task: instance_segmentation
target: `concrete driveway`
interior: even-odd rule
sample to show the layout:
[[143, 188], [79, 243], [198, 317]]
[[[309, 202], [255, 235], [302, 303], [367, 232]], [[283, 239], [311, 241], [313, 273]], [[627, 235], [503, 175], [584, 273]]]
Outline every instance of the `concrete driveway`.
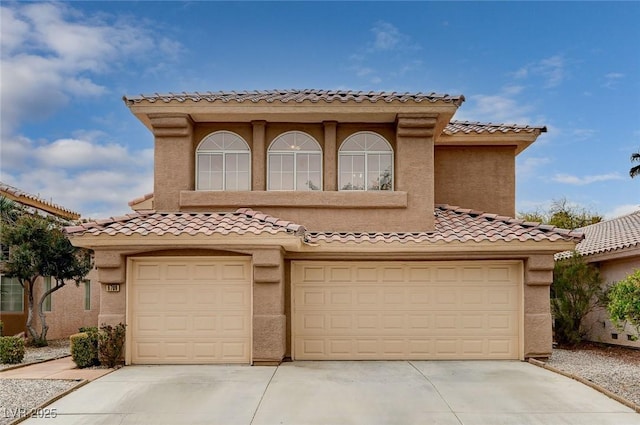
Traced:
[[328, 424], [399, 424], [486, 425], [513, 424], [640, 425], [640, 415], [594, 390], [575, 381], [529, 364], [515, 361], [386, 361], [364, 362], [305, 362], [285, 363], [277, 367], [222, 366], [131, 366], [120, 369], [83, 387], [49, 406], [58, 416], [51, 419], [30, 419], [25, 424], [219, 424], [223, 425]]

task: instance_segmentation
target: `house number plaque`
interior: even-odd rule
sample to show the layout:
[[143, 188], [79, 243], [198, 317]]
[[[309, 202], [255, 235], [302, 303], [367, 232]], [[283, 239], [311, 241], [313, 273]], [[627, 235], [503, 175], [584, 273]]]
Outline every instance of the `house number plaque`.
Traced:
[[118, 284], [109, 284], [111, 285], [106, 285], [106, 291], [109, 292], [120, 292], [120, 285]]

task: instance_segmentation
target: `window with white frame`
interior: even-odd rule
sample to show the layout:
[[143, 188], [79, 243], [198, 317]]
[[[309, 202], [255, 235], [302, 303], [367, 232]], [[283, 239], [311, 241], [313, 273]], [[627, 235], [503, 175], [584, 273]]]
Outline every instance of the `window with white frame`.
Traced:
[[339, 151], [339, 190], [354, 190], [361, 191], [384, 190], [389, 191], [393, 190], [393, 151], [388, 141], [378, 134], [373, 132], [358, 132], [347, 138], [342, 144]]
[[268, 150], [268, 190], [278, 190], [303, 191], [322, 190], [322, 153], [321, 148], [317, 141], [308, 134], [298, 131], [291, 131], [278, 136], [271, 144]]
[[84, 310], [91, 310], [91, 281], [89, 280], [83, 280], [84, 288], [85, 291], [84, 296]]
[[16, 312], [24, 312], [24, 291], [17, 278], [10, 278], [3, 276], [0, 279], [0, 311], [5, 313]]
[[[43, 303], [43, 311], [46, 312], [51, 312], [52, 310], [52, 294], [49, 294], [45, 299]], [[45, 278], [44, 276], [44, 288], [45, 292], [51, 290], [52, 280], [50, 276], [46, 276]]]
[[209, 135], [202, 140], [196, 151], [196, 190], [226, 191], [250, 191], [250, 172], [251, 166], [249, 145], [238, 135], [228, 131], [219, 131]]

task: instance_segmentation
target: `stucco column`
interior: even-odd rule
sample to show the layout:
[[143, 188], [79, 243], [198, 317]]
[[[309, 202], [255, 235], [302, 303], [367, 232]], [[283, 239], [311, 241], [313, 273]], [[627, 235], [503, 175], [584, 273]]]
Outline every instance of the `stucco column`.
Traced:
[[553, 274], [554, 262], [553, 255], [531, 255], [525, 263], [524, 290], [524, 357], [549, 357], [552, 352], [552, 319], [550, 305], [550, 286], [553, 280]]
[[326, 191], [337, 191], [337, 145], [336, 147], [337, 139], [337, 122], [333, 121], [323, 121], [324, 129], [324, 138], [323, 161], [324, 165], [323, 188]]
[[266, 127], [266, 121], [252, 121], [253, 134], [252, 153], [251, 151], [252, 161], [252, 191], [262, 191], [266, 190]]
[[404, 231], [428, 231], [434, 229], [434, 130], [437, 120], [437, 114], [399, 114], [397, 119], [396, 136], [395, 181], [394, 185], [396, 191], [404, 191], [408, 193], [408, 202], [412, 210], [419, 212], [418, 222], [420, 226]]
[[284, 271], [284, 262], [282, 250], [278, 247], [272, 249], [256, 250], [253, 254], [253, 362], [257, 365], [279, 364], [284, 357], [286, 346], [285, 286]]
[[180, 190], [195, 190], [195, 148], [193, 138], [193, 124], [189, 116], [185, 114], [149, 114], [155, 140], [154, 159], [154, 209], [161, 211], [179, 211]]
[[[98, 280], [100, 283], [100, 305], [98, 317], [98, 326], [103, 324], [116, 325], [119, 323], [125, 323], [126, 317], [125, 259], [119, 251], [108, 251], [96, 250], [94, 254], [94, 259], [95, 265], [98, 271]], [[106, 286], [116, 284], [120, 285], [120, 292], [106, 292]]]

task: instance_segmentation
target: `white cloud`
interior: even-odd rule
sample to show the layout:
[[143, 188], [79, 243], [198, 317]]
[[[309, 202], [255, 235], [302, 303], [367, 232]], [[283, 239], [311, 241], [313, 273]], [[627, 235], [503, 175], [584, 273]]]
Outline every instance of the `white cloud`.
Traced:
[[561, 174], [555, 174], [552, 180], [559, 183], [575, 185], [587, 185], [592, 183], [599, 182], [614, 180], [622, 180], [625, 178], [618, 173], [612, 173], [579, 177], [572, 175], [559, 173]]
[[610, 211], [606, 211], [604, 215], [605, 219], [610, 219], [615, 218], [632, 213], [633, 212], [640, 210], [640, 204], [624, 204], [613, 207]]
[[551, 158], [545, 157], [528, 157], [524, 159], [520, 160], [518, 156], [517, 163], [517, 169], [516, 167], [518, 177], [526, 177], [537, 173], [540, 168], [552, 162]]
[[394, 48], [405, 38], [396, 27], [389, 23], [381, 21], [375, 24], [371, 30], [375, 36], [373, 47], [378, 50], [390, 50]]
[[455, 119], [462, 120], [482, 121], [486, 122], [501, 123], [533, 124], [530, 114], [532, 111], [532, 107], [521, 103], [509, 94], [488, 95], [480, 94], [469, 96], [467, 101], [468, 105], [466, 108], [459, 110], [456, 114]]
[[603, 86], [610, 89], [613, 88], [618, 85], [618, 84], [625, 76], [624, 74], [615, 72], [611, 72], [613, 73], [609, 73], [604, 76], [604, 80]]
[[597, 134], [597, 130], [586, 128], [582, 129], [573, 129], [571, 132], [574, 138], [578, 140], [584, 140], [592, 138], [593, 136]]
[[13, 133], [27, 120], [41, 119], [52, 114], [66, 105], [72, 98], [98, 96], [106, 93], [108, 89], [98, 82], [97, 77], [117, 70], [127, 60], [155, 60], [159, 54], [163, 59], [176, 53], [181, 47], [178, 43], [152, 33], [142, 25], [131, 23], [124, 19], [104, 14], [93, 16], [86, 16], [64, 3], [12, 3], [1, 7], [2, 21], [2, 53], [0, 67], [3, 82], [0, 86], [0, 96], [3, 111], [1, 119], [3, 137]]
[[134, 151], [118, 144], [101, 144], [95, 141], [72, 139], [61, 139], [50, 143], [42, 142], [38, 143], [23, 137], [3, 142], [2, 172], [0, 179], [25, 191], [43, 197], [63, 206], [79, 212], [84, 216], [96, 218], [121, 214], [128, 211], [128, 201], [153, 190], [153, 149], [146, 149]]
[[563, 55], [554, 55], [526, 65], [511, 74], [515, 79], [523, 79], [533, 77], [541, 77], [544, 81], [544, 87], [549, 88], [555, 87], [562, 83], [566, 77], [566, 61]]

